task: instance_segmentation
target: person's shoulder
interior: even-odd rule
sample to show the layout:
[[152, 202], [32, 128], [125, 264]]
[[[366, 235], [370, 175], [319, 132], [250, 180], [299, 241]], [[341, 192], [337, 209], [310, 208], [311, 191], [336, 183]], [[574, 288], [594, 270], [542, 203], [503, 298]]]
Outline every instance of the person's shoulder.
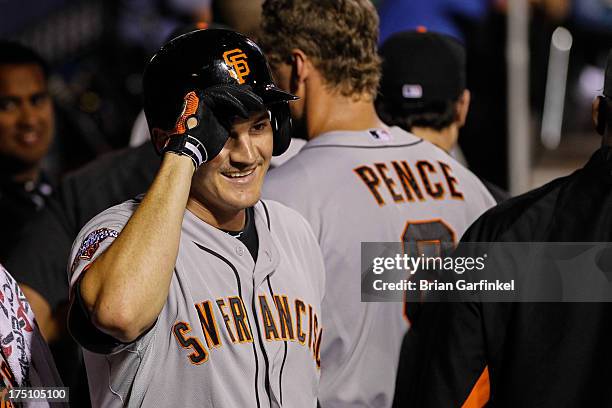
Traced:
[[301, 213], [290, 207], [280, 202], [270, 199], [263, 199], [259, 202], [267, 219], [268, 227], [272, 233], [278, 233], [282, 230], [284, 234], [292, 235], [299, 234], [306, 234], [314, 236], [311, 226]]
[[309, 150], [304, 150], [299, 152], [282, 164], [269, 170], [267, 176], [267, 181], [270, 180], [273, 182], [279, 180], [302, 177], [308, 170], [310, 166], [306, 166], [306, 162], [314, 158], [316, 159], [316, 155], [313, 156]]
[[324, 273], [323, 256], [317, 239], [312, 228], [306, 219], [297, 211], [279, 202], [272, 200], [260, 200], [255, 210], [263, 210], [267, 219], [269, 230], [273, 238], [280, 247], [303, 254], [302, 261], [307, 263], [313, 266], [312, 272], [314, 273], [313, 277], [323, 283], [320, 288], [323, 292], [325, 278]]
[[291, 227], [292, 223], [305, 221], [304, 217], [297, 211], [290, 207], [280, 202], [273, 199], [261, 199], [259, 202], [265, 214], [271, 231], [273, 226], [273, 221], [284, 227]]
[[[135, 198], [109, 208], [95, 216], [85, 224], [78, 234], [72, 245], [70, 258], [72, 261], [68, 269], [71, 287], [75, 283], [78, 277], [84, 270], [83, 265], [92, 261], [95, 254], [101, 252], [102, 247], [106, 248], [110, 242], [118, 237], [121, 232], [140, 203], [142, 196]], [[79, 268], [79, 263], [83, 263]]]
[[128, 200], [104, 210], [89, 220], [81, 230], [77, 239], [90, 232], [102, 228], [110, 228], [115, 230], [124, 226], [139, 205], [142, 200], [143, 194], [133, 199]]
[[269, 171], [265, 179], [262, 191], [264, 197], [280, 201], [286, 203], [293, 203], [301, 200], [301, 197], [311, 192], [311, 180], [316, 178], [310, 171], [315, 165], [309, 162], [307, 164], [309, 154], [306, 152], [299, 152], [298, 154], [279, 166]]
[[[465, 234], [462, 240], [471, 241], [498, 241], [507, 238], [514, 241], [521, 240], [521, 237], [534, 239], [533, 232], [541, 224], [545, 223], [550, 214], [551, 209], [561, 188], [568, 180], [569, 175], [554, 180], [540, 187], [505, 201], [483, 213], [472, 225]], [[510, 231], [517, 232], [511, 237], [505, 235]]]
[[455, 178], [461, 187], [464, 194], [469, 194], [471, 203], [480, 197], [485, 210], [496, 204], [496, 200], [484, 184], [482, 180], [476, 176], [473, 172], [447, 152], [439, 147], [427, 141], [423, 140], [418, 149], [415, 153], [418, 160], [431, 161], [435, 161], [438, 165], [444, 166], [445, 176]]

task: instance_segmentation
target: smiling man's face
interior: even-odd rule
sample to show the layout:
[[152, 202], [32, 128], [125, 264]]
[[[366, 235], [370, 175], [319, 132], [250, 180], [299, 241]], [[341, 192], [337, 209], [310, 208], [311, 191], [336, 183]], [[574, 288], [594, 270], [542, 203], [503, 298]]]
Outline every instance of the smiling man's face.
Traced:
[[261, 111], [251, 115], [248, 119], [239, 119], [234, 122], [228, 139], [219, 155], [209, 162], [201, 166], [195, 174], [192, 186], [192, 196], [213, 214], [225, 214], [235, 212], [252, 206], [260, 199], [262, 184], [272, 156], [273, 146], [273, 132], [267, 111]]
[[0, 66], [0, 159], [13, 162], [19, 167], [26, 169], [30, 167], [37, 166], [46, 154], [51, 143], [54, 124], [52, 102], [47, 90], [47, 82], [42, 69], [37, 64], [9, 64]]

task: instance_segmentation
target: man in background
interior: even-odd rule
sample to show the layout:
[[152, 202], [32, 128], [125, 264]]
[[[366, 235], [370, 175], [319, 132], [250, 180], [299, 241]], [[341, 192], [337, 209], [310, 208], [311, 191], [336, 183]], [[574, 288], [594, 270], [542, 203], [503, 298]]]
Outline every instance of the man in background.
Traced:
[[5, 260], [10, 251], [16, 235], [27, 221], [38, 211], [44, 207], [52, 191], [51, 185], [41, 168], [43, 160], [48, 151], [53, 138], [54, 126], [54, 117], [53, 106], [48, 90], [48, 72], [46, 64], [39, 55], [32, 50], [14, 42], [0, 41], [0, 225], [2, 229], [0, 236], [0, 261]]
[[[529, 406], [550, 407], [611, 406], [612, 392], [608, 384], [612, 355], [609, 345], [612, 341], [612, 305], [609, 301], [595, 302], [609, 285], [610, 249], [585, 252], [578, 243], [587, 242], [591, 248], [612, 241], [612, 51], [608, 58], [603, 95], [596, 98], [593, 104], [593, 117], [595, 128], [603, 137], [602, 145], [592, 156], [586, 165], [569, 176], [559, 178], [537, 189], [514, 198], [487, 212], [472, 225], [462, 238], [462, 243], [533, 243], [530, 249], [547, 242], [546, 250], [532, 253], [548, 255], [541, 268], [517, 268], [530, 277], [529, 281], [517, 281], [518, 290], [532, 291], [536, 296], [553, 294], [563, 275], [554, 267], [561, 262], [571, 266], [571, 276], [579, 278], [572, 283], [582, 292], [571, 302], [555, 296], [556, 303], [548, 301], [528, 302], [490, 302], [478, 301], [426, 304], [422, 309], [422, 317], [406, 336], [399, 368], [394, 406], [399, 408], [410, 406], [442, 407], [461, 406], [482, 374], [487, 373], [490, 380], [489, 405], [507, 407]], [[572, 297], [574, 287], [558, 285], [559, 292]], [[599, 267], [595, 275], [591, 265]], [[596, 282], [596, 288], [584, 284]], [[566, 242], [562, 247], [554, 242]], [[531, 265], [539, 266], [536, 260]]]
[[309, 140], [300, 152], [287, 162], [272, 170], [264, 186], [264, 196], [281, 202], [297, 210], [309, 221], [323, 251], [326, 270], [326, 295], [323, 305], [323, 323], [325, 330], [321, 345], [321, 389], [319, 397], [321, 407], [390, 407], [393, 399], [395, 373], [402, 339], [409, 325], [404, 316], [403, 303], [361, 303], [361, 242], [404, 242], [414, 248], [421, 242], [454, 243], [475, 218], [494, 204], [494, 200], [475, 176], [443, 151], [397, 127], [388, 128], [377, 116], [374, 103], [380, 76], [380, 61], [376, 48], [378, 40], [378, 17], [370, 0], [346, 0], [337, 2], [268, 0], [263, 5], [262, 40], [280, 87], [301, 98], [290, 105], [297, 136]]
[[[471, 93], [466, 87], [466, 56], [464, 46], [458, 41], [448, 35], [421, 30], [407, 31], [395, 34], [385, 41], [380, 50], [380, 54], [383, 60], [381, 86], [376, 102], [377, 111], [383, 121], [390, 126], [398, 126], [407, 131], [434, 144], [451, 155], [456, 148], [460, 130], [465, 124], [469, 109]], [[498, 203], [509, 198], [509, 194], [492, 183], [481, 180]]]

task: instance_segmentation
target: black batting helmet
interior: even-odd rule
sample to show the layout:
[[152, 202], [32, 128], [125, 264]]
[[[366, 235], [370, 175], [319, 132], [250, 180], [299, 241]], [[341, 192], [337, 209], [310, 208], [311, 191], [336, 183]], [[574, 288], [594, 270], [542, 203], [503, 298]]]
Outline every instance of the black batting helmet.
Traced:
[[298, 98], [278, 88], [273, 82], [269, 66], [260, 48], [251, 40], [245, 36], [233, 31], [222, 29], [204, 29], [190, 32], [175, 38], [163, 46], [152, 58], [146, 68], [143, 79], [144, 111], [150, 130], [157, 128], [165, 130], [173, 128], [183, 106], [185, 94], [196, 89], [203, 90], [213, 85], [228, 84], [243, 84], [251, 86], [255, 94], [262, 98], [270, 113], [274, 137], [273, 155], [281, 155], [290, 144], [291, 122], [288, 101]]

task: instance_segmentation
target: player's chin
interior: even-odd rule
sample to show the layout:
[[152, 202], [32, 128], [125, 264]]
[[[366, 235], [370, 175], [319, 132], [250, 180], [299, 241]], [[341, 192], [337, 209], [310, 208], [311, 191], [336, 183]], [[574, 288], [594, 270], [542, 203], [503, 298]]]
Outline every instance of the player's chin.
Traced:
[[226, 205], [236, 210], [240, 210], [254, 206], [259, 200], [261, 195], [260, 189], [256, 191], [246, 191], [234, 192], [229, 194], [225, 197], [225, 201]]
[[234, 186], [234, 188], [225, 190], [226, 194], [225, 201], [235, 209], [244, 209], [255, 205], [260, 198], [263, 181], [263, 180], [255, 180], [247, 185], [243, 186]]

